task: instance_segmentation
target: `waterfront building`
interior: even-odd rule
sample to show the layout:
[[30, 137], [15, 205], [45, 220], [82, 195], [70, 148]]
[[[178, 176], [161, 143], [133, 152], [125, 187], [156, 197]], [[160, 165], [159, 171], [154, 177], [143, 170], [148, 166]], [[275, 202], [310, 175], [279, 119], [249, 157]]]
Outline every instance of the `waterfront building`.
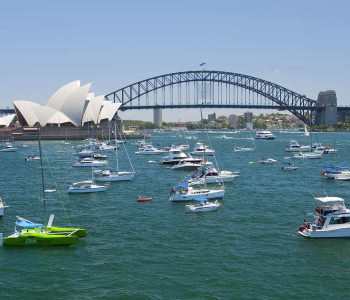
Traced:
[[244, 115], [244, 119], [246, 123], [252, 123], [253, 121], [253, 113], [251, 112], [245, 112]]
[[216, 121], [216, 113], [212, 113], [214, 114], [208, 114], [208, 122]]
[[233, 114], [229, 115], [228, 119], [229, 123], [229, 127], [235, 129], [239, 128], [238, 127], [238, 117], [239, 116]]

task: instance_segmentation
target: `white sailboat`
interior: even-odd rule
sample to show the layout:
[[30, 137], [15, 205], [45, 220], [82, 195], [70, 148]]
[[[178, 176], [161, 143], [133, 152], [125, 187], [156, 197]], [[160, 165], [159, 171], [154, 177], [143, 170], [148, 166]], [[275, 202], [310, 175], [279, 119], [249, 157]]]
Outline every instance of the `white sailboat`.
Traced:
[[308, 130], [306, 125], [304, 123], [304, 136], [310, 136], [310, 134]]
[[[135, 176], [135, 172], [129, 156], [126, 149], [125, 145], [123, 144], [126, 154], [127, 154], [132, 171], [119, 171], [119, 164], [118, 147], [115, 147], [116, 159], [116, 169], [115, 171], [107, 170], [96, 170], [94, 173], [94, 180], [102, 182], [103, 181], [107, 182], [122, 181], [127, 181], [132, 180]], [[117, 136], [116, 123], [115, 125], [115, 140], [117, 146]]]

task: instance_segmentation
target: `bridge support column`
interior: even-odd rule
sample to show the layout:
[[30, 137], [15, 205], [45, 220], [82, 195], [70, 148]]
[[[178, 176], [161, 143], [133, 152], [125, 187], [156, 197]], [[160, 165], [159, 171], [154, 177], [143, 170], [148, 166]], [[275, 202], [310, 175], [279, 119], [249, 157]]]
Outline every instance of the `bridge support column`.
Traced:
[[153, 122], [156, 127], [162, 127], [162, 110], [159, 108], [155, 108], [154, 111], [154, 115]]
[[323, 91], [319, 92], [316, 106], [319, 108], [316, 113], [316, 125], [322, 125], [333, 126], [337, 124], [337, 99], [336, 94], [334, 90], [326, 90], [328, 91]]

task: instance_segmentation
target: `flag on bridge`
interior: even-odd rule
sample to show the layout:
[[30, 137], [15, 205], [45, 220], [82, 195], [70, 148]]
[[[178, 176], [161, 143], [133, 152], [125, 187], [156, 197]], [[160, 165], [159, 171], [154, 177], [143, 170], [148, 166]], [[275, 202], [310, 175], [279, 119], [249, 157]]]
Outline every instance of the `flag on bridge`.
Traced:
[[207, 63], [204, 62], [199, 65], [199, 66], [203, 66]]

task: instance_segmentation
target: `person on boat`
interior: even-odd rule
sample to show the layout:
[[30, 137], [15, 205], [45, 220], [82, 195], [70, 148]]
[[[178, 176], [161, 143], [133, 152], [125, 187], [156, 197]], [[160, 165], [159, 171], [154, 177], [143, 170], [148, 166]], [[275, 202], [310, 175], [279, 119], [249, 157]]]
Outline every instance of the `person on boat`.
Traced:
[[308, 229], [309, 227], [310, 229], [310, 224], [308, 220], [306, 218], [304, 221], [303, 227], [304, 225], [304, 228]]
[[176, 191], [175, 187], [172, 187], [171, 190], [170, 194], [175, 194], [176, 192]]
[[322, 226], [322, 221], [320, 217], [317, 219], [317, 223], [316, 224], [318, 229], [320, 229]]

